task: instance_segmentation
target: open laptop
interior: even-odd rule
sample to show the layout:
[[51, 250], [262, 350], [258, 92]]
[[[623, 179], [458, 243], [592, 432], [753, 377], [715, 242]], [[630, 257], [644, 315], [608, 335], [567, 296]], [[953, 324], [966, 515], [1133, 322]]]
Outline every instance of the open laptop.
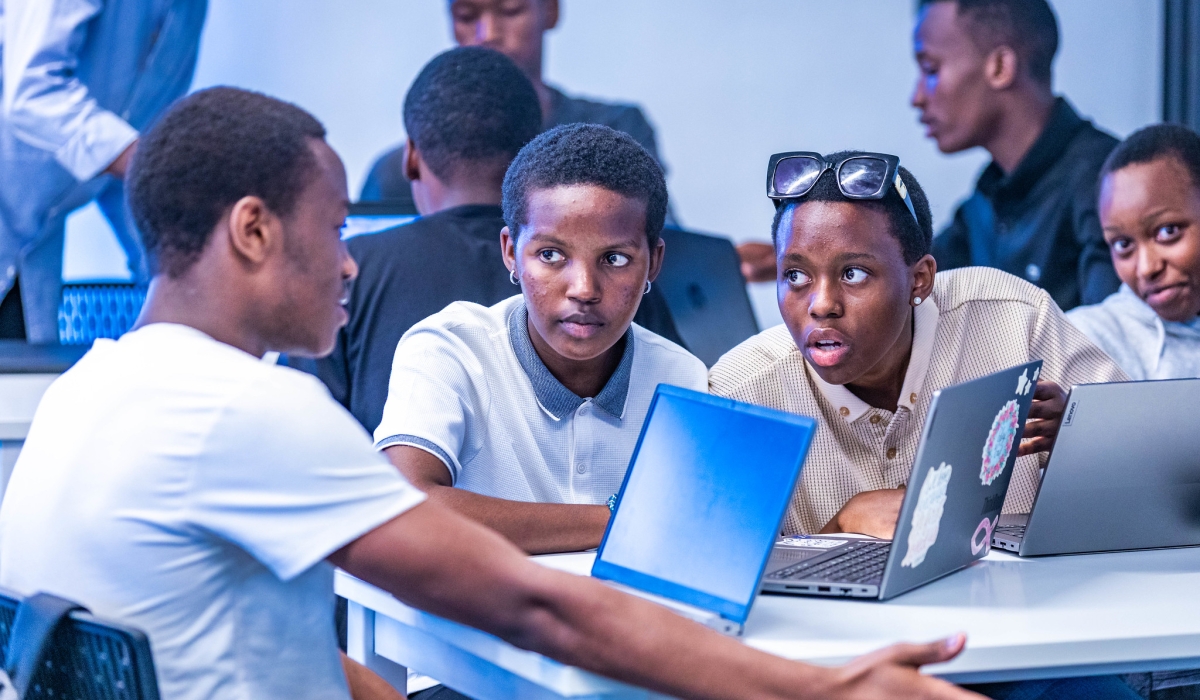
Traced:
[[1068, 396], [1063, 421], [1030, 514], [1002, 516], [992, 545], [1027, 557], [1031, 556], [1200, 545], [1200, 378], [1073, 386]]
[[764, 580], [764, 590], [777, 593], [888, 599], [963, 568], [986, 555], [1000, 515], [1042, 362], [1038, 360], [938, 391], [933, 396], [896, 527], [897, 538], [892, 541], [840, 537], [832, 535], [784, 537], [776, 544]]
[[380, 232], [407, 223], [417, 218], [408, 208], [381, 202], [361, 202], [351, 204], [342, 231], [342, 238], [346, 239], [360, 235]]
[[654, 601], [725, 634], [739, 634], [759, 590], [761, 577], [817, 425], [813, 419], [659, 384], [618, 496], [617, 505], [595, 558], [592, 575], [628, 592]]
[[665, 228], [661, 234], [667, 250], [662, 269], [654, 283], [661, 291], [666, 300], [677, 330], [689, 350], [710, 367], [725, 353], [759, 331], [740, 266], [740, 259], [732, 242], [727, 238], [696, 233], [676, 228]]

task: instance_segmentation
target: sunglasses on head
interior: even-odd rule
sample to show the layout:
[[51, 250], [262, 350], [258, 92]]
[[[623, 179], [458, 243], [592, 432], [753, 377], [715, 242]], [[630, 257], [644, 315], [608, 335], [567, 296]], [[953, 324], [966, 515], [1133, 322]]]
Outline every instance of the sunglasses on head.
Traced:
[[808, 194], [826, 170], [833, 170], [839, 191], [848, 199], [877, 200], [883, 198], [891, 185], [903, 200], [914, 220], [920, 225], [913, 204], [899, 172], [899, 158], [893, 155], [877, 153], [858, 153], [834, 162], [827, 160], [819, 153], [799, 151], [773, 154], [769, 161], [766, 192], [778, 208], [786, 200], [803, 197]]

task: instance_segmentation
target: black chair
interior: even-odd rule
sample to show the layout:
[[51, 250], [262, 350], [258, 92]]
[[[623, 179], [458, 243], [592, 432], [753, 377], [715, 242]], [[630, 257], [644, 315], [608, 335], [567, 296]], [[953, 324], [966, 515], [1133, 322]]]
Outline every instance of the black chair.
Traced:
[[0, 589], [0, 666], [10, 675], [20, 700], [160, 700], [148, 638], [140, 630], [94, 617], [79, 605], [41, 593], [23, 600], [10, 591]]

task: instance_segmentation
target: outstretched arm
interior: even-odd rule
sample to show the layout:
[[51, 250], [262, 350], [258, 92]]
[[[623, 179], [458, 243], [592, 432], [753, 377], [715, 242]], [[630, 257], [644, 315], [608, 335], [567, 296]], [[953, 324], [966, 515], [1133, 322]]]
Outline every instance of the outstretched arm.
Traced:
[[681, 698], [929, 698], [965, 700], [978, 697], [916, 671], [921, 664], [946, 661], [958, 654], [964, 643], [961, 636], [921, 646], [899, 645], [868, 655], [840, 669], [818, 668], [762, 653], [680, 617], [662, 607], [619, 593], [596, 580], [578, 577], [536, 565], [501, 536], [432, 502], [423, 503], [332, 554], [330, 562], [388, 591], [406, 603], [499, 636], [512, 644], [603, 675]]
[[587, 550], [598, 546], [607, 526], [609, 511], [606, 506], [520, 502], [485, 496], [453, 487], [448, 469], [441, 460], [425, 450], [405, 445], [397, 445], [385, 449], [385, 454], [407, 479], [429, 495], [429, 499], [500, 533], [525, 551], [533, 554]]

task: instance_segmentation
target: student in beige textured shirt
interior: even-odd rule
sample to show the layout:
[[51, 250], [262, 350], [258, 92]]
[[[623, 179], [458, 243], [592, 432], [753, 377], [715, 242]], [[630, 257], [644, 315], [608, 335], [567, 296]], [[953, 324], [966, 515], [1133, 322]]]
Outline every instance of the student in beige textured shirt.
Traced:
[[[891, 538], [933, 391], [1034, 359], [1045, 361], [1003, 512], [1028, 512], [1061, 420], [1067, 386], [1127, 379], [1114, 362], [1070, 324], [1047, 292], [1010, 274], [988, 268], [966, 268], [938, 274], [931, 254], [932, 221], [926, 197], [914, 177], [886, 155], [889, 166], [878, 187], [864, 199], [860, 185], [872, 175], [865, 154], [845, 152], [822, 158], [816, 154], [772, 157], [769, 193], [778, 206], [773, 228], [779, 272], [778, 298], [785, 323], [752, 337], [723, 357], [710, 372], [710, 389], [715, 394], [815, 417], [821, 423], [784, 524], [787, 533], [855, 532]], [[817, 164], [804, 173], [805, 157]]]

